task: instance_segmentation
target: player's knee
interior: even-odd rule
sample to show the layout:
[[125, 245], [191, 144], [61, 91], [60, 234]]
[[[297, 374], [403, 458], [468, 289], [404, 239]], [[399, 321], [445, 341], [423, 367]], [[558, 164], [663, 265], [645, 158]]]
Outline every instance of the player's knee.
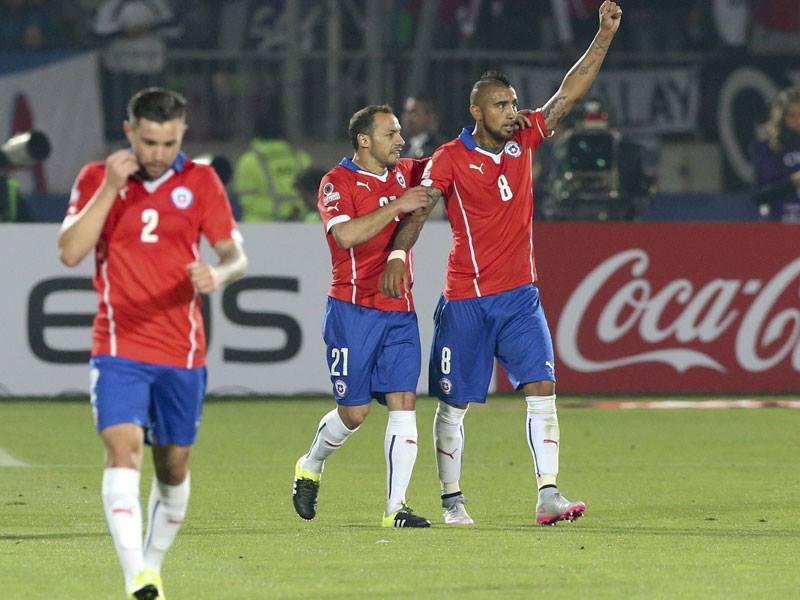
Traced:
[[366, 418], [369, 412], [369, 404], [357, 406], [347, 406], [339, 405], [338, 410], [340, 418], [347, 428], [352, 430], [360, 427]]
[[416, 392], [397, 392], [399, 393], [387, 394], [386, 398], [387, 407], [391, 410], [396, 411], [410, 411], [415, 410], [416, 404]]
[[171, 464], [173, 465], [166, 465], [156, 466], [156, 477], [160, 483], [172, 486], [180, 485], [186, 478], [188, 474], [188, 465], [184, 464], [180, 465]]
[[524, 384], [522, 388], [523, 392], [526, 396], [550, 396], [555, 394], [555, 382], [547, 380], [544, 381], [532, 382]]
[[106, 467], [111, 468], [126, 468], [140, 470], [141, 466], [141, 450], [127, 445], [114, 445], [106, 447]]

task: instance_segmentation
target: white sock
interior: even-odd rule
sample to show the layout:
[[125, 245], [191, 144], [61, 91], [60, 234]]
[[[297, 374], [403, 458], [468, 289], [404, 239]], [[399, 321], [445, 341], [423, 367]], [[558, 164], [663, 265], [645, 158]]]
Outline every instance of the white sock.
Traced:
[[181, 484], [174, 486], [159, 482], [154, 476], [148, 506], [148, 524], [144, 546], [144, 566], [160, 573], [161, 566], [166, 553], [173, 543], [185, 517], [190, 493], [190, 477], [188, 472], [186, 478]]
[[341, 447], [350, 435], [354, 433], [358, 428], [351, 430], [347, 428], [338, 413], [338, 409], [334, 409], [321, 418], [317, 433], [307, 454], [304, 462], [303, 469], [316, 473], [322, 473], [324, 462], [330, 455]]
[[560, 433], [555, 401], [556, 396], [526, 396], [527, 407], [526, 437], [533, 457], [538, 489], [546, 485], [555, 485], [559, 467], [559, 453]]
[[464, 441], [463, 421], [468, 408], [460, 409], [443, 402], [439, 401], [434, 420], [433, 430], [434, 444], [439, 477], [443, 494], [450, 494], [460, 491], [460, 476], [463, 457]]
[[126, 591], [132, 579], [144, 569], [142, 546], [142, 519], [139, 495], [140, 472], [129, 468], [106, 468], [103, 473], [102, 486], [102, 498], [106, 520], [124, 574]]
[[399, 510], [403, 505], [418, 451], [418, 436], [415, 410], [404, 411], [389, 411], [384, 443], [387, 471], [387, 483], [388, 497], [385, 514], [389, 515]]

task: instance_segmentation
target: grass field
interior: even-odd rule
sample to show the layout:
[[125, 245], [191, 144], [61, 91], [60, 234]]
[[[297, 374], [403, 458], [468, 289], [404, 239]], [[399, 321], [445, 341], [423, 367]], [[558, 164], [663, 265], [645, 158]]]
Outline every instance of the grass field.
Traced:
[[[800, 496], [800, 411], [784, 409], [742, 410], [627, 410], [561, 409], [562, 448], [560, 485], [568, 497], [587, 502], [587, 515], [577, 523], [545, 528], [534, 526], [535, 495], [530, 456], [524, 439], [524, 406], [520, 400], [496, 398], [468, 413], [463, 485], [476, 526], [465, 530], [441, 526], [437, 481], [430, 434], [434, 403], [422, 398], [419, 408], [420, 452], [409, 498], [412, 507], [435, 522], [430, 530], [387, 530], [380, 527], [385, 485], [383, 459], [384, 410], [376, 405], [366, 424], [326, 466], [317, 519], [304, 523], [293, 512], [290, 495], [293, 462], [306, 450], [319, 418], [333, 403], [320, 400], [209, 402], [193, 460], [191, 502], [186, 523], [165, 564], [163, 575], [168, 599], [353, 598], [722, 598], [787, 598], [800, 596], [800, 518], [797, 513]], [[9, 463], [11, 456], [31, 466], [0, 466], [0, 589], [3, 597], [19, 599], [122, 599], [121, 576], [104, 524], [99, 493], [102, 453], [87, 404], [8, 401], [0, 405], [0, 464]], [[152, 471], [148, 468], [143, 476], [145, 501]]]

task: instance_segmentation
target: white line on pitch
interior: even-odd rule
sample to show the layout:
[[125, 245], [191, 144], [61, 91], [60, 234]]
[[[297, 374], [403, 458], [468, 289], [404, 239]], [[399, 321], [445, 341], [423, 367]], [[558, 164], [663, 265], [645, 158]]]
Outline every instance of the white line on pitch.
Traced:
[[0, 467], [28, 467], [32, 466], [23, 461], [18, 460], [8, 453], [1, 448], [0, 449]]

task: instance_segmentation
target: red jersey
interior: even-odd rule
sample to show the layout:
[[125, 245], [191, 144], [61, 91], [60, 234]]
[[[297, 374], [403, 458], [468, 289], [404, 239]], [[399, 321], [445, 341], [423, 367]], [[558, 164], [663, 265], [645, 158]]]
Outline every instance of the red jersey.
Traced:
[[[363, 170], [346, 157], [323, 177], [319, 188], [318, 207], [325, 228], [332, 261], [332, 283], [328, 296], [347, 302], [370, 308], [387, 311], [414, 311], [413, 298], [410, 290], [401, 298], [397, 299], [386, 296], [380, 290], [380, 279], [392, 248], [392, 238], [402, 215], [395, 219], [369, 241], [347, 250], [340, 248], [336, 243], [331, 232], [333, 225], [363, 216], [394, 200], [411, 187], [418, 185], [425, 162], [402, 158], [395, 167], [386, 170], [381, 176]], [[413, 281], [413, 259], [410, 254], [406, 264], [410, 280], [409, 289]]]
[[[186, 266], [199, 258], [200, 234], [204, 235], [212, 246], [221, 241], [241, 238], [222, 184], [211, 167], [194, 164], [181, 153], [170, 170], [157, 180], [142, 181], [134, 177], [130, 178], [126, 189], [117, 196], [107, 217], [95, 251], [96, 268], [93, 282], [98, 294], [98, 310], [94, 321], [92, 355], [110, 355], [150, 363], [185, 368], [204, 366], [206, 344], [201, 309], [201, 298], [193, 289]], [[86, 165], [79, 174], [73, 189], [65, 223], [76, 215], [93, 196], [104, 180], [105, 168], [103, 161]]]
[[494, 153], [479, 147], [473, 138], [471, 128], [465, 128], [459, 137], [441, 147], [434, 153], [425, 170], [422, 183], [442, 190], [453, 237], [453, 243], [449, 256], [444, 296], [448, 299], [465, 299], [503, 292], [536, 280], [532, 233], [533, 207], [533, 180], [532, 171], [534, 152], [546, 136], [546, 127], [541, 111], [536, 111], [532, 116], [533, 126], [523, 131], [517, 131], [499, 152]]

